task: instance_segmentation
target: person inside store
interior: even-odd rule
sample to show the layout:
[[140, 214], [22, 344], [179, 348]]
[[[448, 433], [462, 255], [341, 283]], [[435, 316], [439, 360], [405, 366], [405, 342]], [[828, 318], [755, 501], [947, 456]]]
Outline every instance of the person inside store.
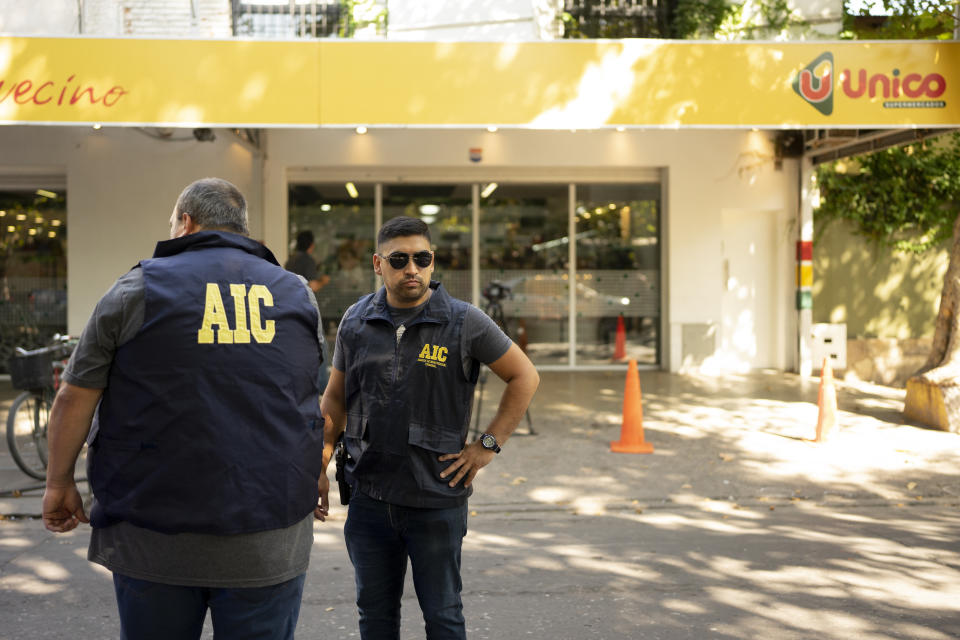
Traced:
[[309, 230], [304, 230], [297, 233], [295, 244], [295, 251], [287, 260], [284, 265], [285, 269], [303, 277], [313, 292], [317, 292], [329, 283], [330, 278], [327, 274], [318, 274], [318, 266], [312, 255], [316, 247], [314, 233]]
[[[344, 481], [349, 486], [348, 513], [344, 531], [347, 549], [355, 571], [360, 636], [366, 640], [399, 638], [401, 598], [408, 561], [429, 640], [466, 638], [461, 593], [461, 546], [467, 530], [467, 502], [478, 472], [494, 460], [518, 425], [539, 385], [539, 375], [527, 356], [480, 309], [450, 296], [441, 284], [430, 279], [435, 267], [429, 227], [420, 218], [400, 217], [387, 221], [379, 231], [372, 269], [384, 282], [378, 291], [363, 297], [346, 311], [339, 327], [329, 383], [320, 407], [327, 419], [322, 469], [326, 470], [340, 434], [344, 434], [346, 454]], [[479, 439], [467, 443], [473, 394], [482, 363], [507, 383], [495, 415]], [[329, 487], [321, 476], [319, 518], [327, 512]]]
[[[216, 638], [293, 639], [312, 543], [318, 493], [323, 427], [317, 382], [322, 340], [320, 316], [313, 293], [302, 279], [281, 268], [269, 249], [248, 237], [246, 201], [238, 188], [223, 179], [207, 178], [188, 185], [179, 196], [170, 219], [170, 239], [158, 243], [154, 255], [118, 279], [98, 303], [63, 374], [49, 421], [49, 461], [42, 507], [44, 525], [52, 532], [67, 532], [88, 521], [92, 525], [88, 559], [112, 571], [123, 639], [199, 639], [208, 609]], [[88, 476], [94, 498], [88, 517], [74, 479], [74, 467], [85, 440], [88, 444]]]
[[[318, 273], [318, 266], [312, 255], [316, 247], [314, 233], [309, 230], [303, 230], [297, 234], [295, 244], [295, 251], [287, 260], [284, 265], [285, 269], [304, 278], [311, 290], [316, 294], [330, 282], [330, 276]], [[323, 356], [324, 362], [321, 366], [318, 383], [322, 394], [329, 378], [329, 361], [325, 342], [323, 348]]]

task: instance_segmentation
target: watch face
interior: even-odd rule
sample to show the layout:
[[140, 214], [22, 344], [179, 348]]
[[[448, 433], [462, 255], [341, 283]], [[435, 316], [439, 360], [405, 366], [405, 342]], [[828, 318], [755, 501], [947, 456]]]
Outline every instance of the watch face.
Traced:
[[496, 446], [496, 441], [494, 437], [489, 434], [483, 434], [481, 437], [481, 442], [482, 446], [488, 449], [494, 449]]

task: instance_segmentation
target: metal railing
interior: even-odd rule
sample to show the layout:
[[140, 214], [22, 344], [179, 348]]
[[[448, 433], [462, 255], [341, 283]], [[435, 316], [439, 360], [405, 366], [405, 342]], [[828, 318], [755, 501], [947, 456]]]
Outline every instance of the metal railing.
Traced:
[[232, 15], [234, 36], [273, 39], [324, 38], [337, 36], [344, 16], [339, 0], [287, 0], [248, 2], [241, 0], [232, 0]]
[[669, 8], [670, 0], [564, 0], [564, 11], [574, 23], [573, 30], [575, 37], [661, 37], [661, 30], [658, 21], [661, 13]]
[[640, 17], [655, 18], [657, 13], [658, 5], [658, 0], [564, 0], [564, 10], [575, 17], [594, 18], [600, 17], [617, 18], [636, 18]]

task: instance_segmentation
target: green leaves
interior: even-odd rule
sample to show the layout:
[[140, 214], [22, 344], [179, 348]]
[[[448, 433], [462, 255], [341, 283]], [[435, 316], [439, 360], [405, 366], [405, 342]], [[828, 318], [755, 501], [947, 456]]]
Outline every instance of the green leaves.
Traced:
[[831, 221], [841, 219], [850, 221], [858, 233], [875, 242], [902, 251], [919, 253], [938, 245], [952, 236], [952, 225], [960, 212], [960, 134], [903, 147], [893, 148], [858, 157], [853, 161], [843, 160], [818, 167], [817, 180], [821, 196], [821, 206], [813, 212], [818, 234], [824, 232]]
[[859, 13], [852, 13], [849, 0], [844, 3], [844, 32], [860, 39], [951, 39], [956, 22], [956, 8], [959, 0], [875, 0], [858, 3]]

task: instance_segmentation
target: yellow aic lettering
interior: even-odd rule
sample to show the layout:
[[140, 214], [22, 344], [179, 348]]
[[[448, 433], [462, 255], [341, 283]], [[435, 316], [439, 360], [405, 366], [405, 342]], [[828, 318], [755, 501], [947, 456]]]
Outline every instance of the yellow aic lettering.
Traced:
[[218, 344], [233, 344], [233, 333], [228, 324], [226, 312], [220, 293], [219, 288], [216, 283], [207, 283], [205, 305], [202, 325], [198, 333], [198, 344], [212, 344], [214, 340], [213, 326], [218, 327], [216, 335]]
[[198, 334], [198, 344], [213, 344], [216, 336], [216, 344], [250, 344], [252, 336], [257, 343], [263, 344], [272, 342], [275, 336], [275, 320], [262, 321], [261, 306], [268, 307], [274, 306], [273, 297], [267, 286], [256, 284], [250, 286], [249, 292], [244, 284], [230, 284], [229, 288], [234, 304], [235, 329], [230, 329], [226, 309], [217, 283], [207, 283], [203, 319]]
[[275, 335], [275, 320], [269, 320], [264, 323], [261, 322], [261, 312], [259, 303], [262, 302], [263, 306], [270, 307], [274, 306], [273, 297], [271, 293], [266, 286], [257, 284], [250, 287], [248, 299], [249, 300], [250, 322], [252, 332], [255, 340], [259, 343], [271, 343]]
[[417, 361], [426, 364], [428, 367], [435, 368], [439, 366], [444, 366], [447, 359], [448, 353], [447, 347], [425, 343], [422, 348]]
[[250, 332], [247, 328], [246, 292], [244, 284], [230, 284], [230, 291], [232, 298], [233, 296], [234, 303], [236, 327], [233, 337], [235, 343], [239, 343], [246, 344], [250, 343]]

